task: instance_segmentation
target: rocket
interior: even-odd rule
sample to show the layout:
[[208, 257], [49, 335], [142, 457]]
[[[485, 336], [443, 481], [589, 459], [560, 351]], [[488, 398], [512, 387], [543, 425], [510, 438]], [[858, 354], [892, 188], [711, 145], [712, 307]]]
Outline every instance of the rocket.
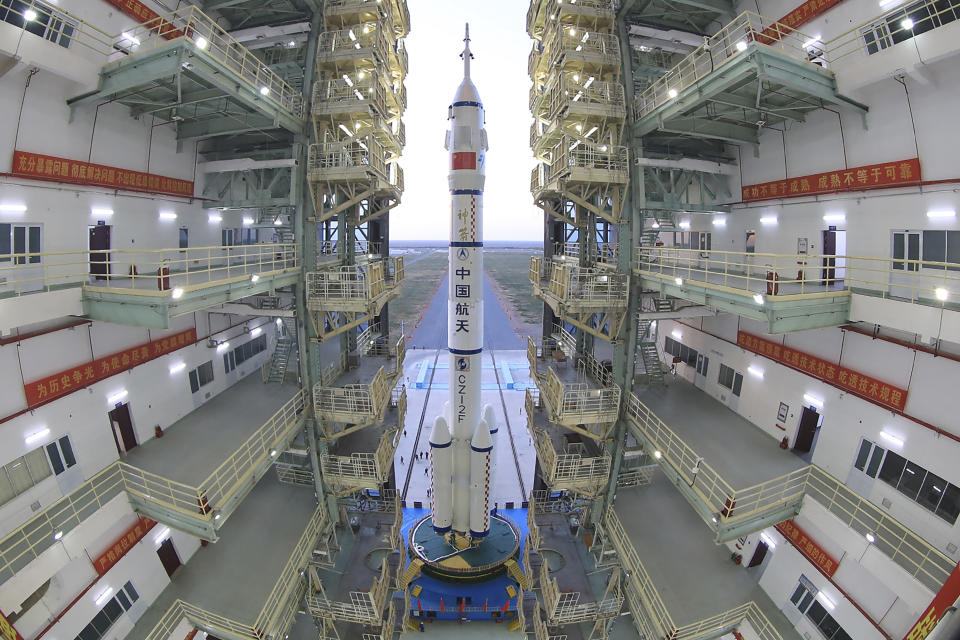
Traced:
[[451, 232], [448, 253], [449, 284], [448, 299], [449, 402], [445, 404], [443, 414], [435, 419], [430, 439], [431, 463], [431, 507], [434, 529], [439, 534], [454, 533], [458, 544], [477, 543], [489, 533], [491, 480], [495, 437], [498, 431], [493, 408], [488, 405], [481, 407], [481, 390], [483, 335], [483, 276], [482, 207], [485, 178], [485, 154], [488, 148], [483, 107], [478, 93], [470, 78], [471, 59], [469, 29], [467, 24], [463, 50], [464, 77], [448, 110], [449, 129], [444, 146], [450, 154], [449, 188], [451, 195]]

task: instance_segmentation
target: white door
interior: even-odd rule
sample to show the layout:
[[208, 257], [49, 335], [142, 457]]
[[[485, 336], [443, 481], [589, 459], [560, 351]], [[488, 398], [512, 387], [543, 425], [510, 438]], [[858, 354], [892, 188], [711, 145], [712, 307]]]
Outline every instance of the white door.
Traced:
[[706, 382], [706, 377], [708, 372], [709, 358], [702, 354], [698, 354], [697, 359], [696, 372], [694, 380], [694, 383], [697, 388], [704, 390]]

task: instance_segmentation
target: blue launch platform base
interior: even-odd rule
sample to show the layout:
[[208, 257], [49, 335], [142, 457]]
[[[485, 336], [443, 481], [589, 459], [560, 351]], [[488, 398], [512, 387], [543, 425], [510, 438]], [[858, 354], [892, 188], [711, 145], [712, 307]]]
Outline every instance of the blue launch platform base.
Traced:
[[434, 620], [462, 620], [506, 622], [516, 618], [518, 585], [505, 571], [504, 564], [510, 557], [519, 561], [519, 553], [526, 535], [526, 509], [509, 509], [510, 518], [502, 510], [491, 519], [491, 532], [480, 546], [458, 552], [434, 531], [429, 511], [424, 509], [404, 509], [404, 529], [408, 535], [410, 555], [423, 561], [420, 576], [412, 582], [411, 616], [415, 623], [422, 621], [427, 625]]
[[521, 533], [511, 521], [501, 515], [491, 516], [489, 534], [478, 544], [459, 551], [448, 543], [445, 536], [436, 533], [433, 528], [432, 516], [426, 515], [410, 529], [408, 548], [413, 557], [420, 559], [423, 563], [421, 570], [424, 574], [444, 581], [457, 583], [481, 581], [506, 573], [504, 565], [509, 558], [517, 559], [521, 540]]

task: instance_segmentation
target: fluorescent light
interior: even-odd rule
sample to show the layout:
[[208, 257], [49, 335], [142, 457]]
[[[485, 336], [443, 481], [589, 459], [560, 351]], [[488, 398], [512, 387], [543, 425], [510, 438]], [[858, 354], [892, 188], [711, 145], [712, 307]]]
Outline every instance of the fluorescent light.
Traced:
[[169, 367], [169, 373], [172, 375], [184, 370], [186, 366], [186, 362], [181, 361], [174, 364]]
[[253, 274], [251, 277], [251, 282], [256, 283], [260, 278], [261, 277], [257, 274]]
[[37, 12], [33, 9], [27, 9], [23, 15], [24, 19], [29, 22], [36, 20], [38, 16]]
[[826, 222], [845, 222], [845, 214], [840, 213], [838, 214], [828, 214], [823, 216], [823, 220]]
[[776, 542], [774, 541], [772, 537], [765, 532], [760, 532], [760, 538], [771, 550], [775, 550], [776, 546]]
[[296, 46], [296, 42], [294, 41], [289, 41], [288, 43], [288, 47], [290, 48], [294, 48]]
[[654, 457], [659, 460], [660, 459], [662, 458], [662, 454], [659, 450], [655, 450], [657, 451], [654, 451]]
[[260, 90], [259, 91], [262, 96], [266, 96], [269, 95], [270, 91], [269, 87], [265, 86], [261, 86]]
[[283, 222], [281, 217], [279, 215], [276, 219], [275, 217], [274, 224], [276, 226], [282, 226]]
[[913, 28], [914, 24], [913, 20], [908, 17], [901, 21], [900, 25], [903, 29], [907, 30], [911, 30]]
[[250, 331], [250, 336], [255, 337], [261, 334], [262, 332], [262, 328], [260, 327], [256, 327]]
[[821, 41], [821, 37], [818, 33], [818, 35], [811, 38], [805, 41], [802, 45], [804, 49], [812, 48], [811, 47], [818, 44], [822, 44]]
[[753, 297], [754, 302], [758, 305], [763, 305], [764, 301], [763, 296], [760, 294], [754, 294]]
[[900, 447], [904, 446], [904, 440], [893, 435], [885, 431], [881, 431], [880, 436], [887, 441], [895, 446]]
[[721, 217], [719, 218], [714, 218], [712, 222], [713, 226], [722, 227], [726, 226], [726, 219]]
[[683, 284], [683, 279], [679, 277], [676, 277], [675, 280], [675, 284], [678, 286], [682, 286]]
[[878, 5], [882, 8], [886, 8], [892, 4], [897, 5], [901, 4], [903, 0], [881, 0]]
[[18, 204], [0, 204], [0, 212], [16, 212], [21, 213], [26, 211], [27, 209], [26, 205]]
[[225, 351], [229, 348], [230, 344], [229, 342], [224, 342], [217, 345], [216, 352], [221, 353]]
[[277, 317], [275, 323], [276, 321], [277, 326], [278, 326], [282, 325], [282, 318]]
[[115, 404], [119, 402], [128, 396], [128, 392], [125, 388], [107, 397], [108, 404]]
[[671, 332], [671, 334], [674, 338], [678, 340], [682, 339], [682, 332], [676, 329]]
[[760, 218], [761, 224], [768, 225], [777, 224], [778, 220], [777, 216], [765, 216]]
[[598, 130], [598, 126], [593, 126], [585, 135], [585, 137], [589, 137]]
[[95, 603], [98, 607], [102, 607], [112, 597], [113, 593], [113, 589], [110, 587], [108, 587], [97, 596], [95, 600]]
[[170, 534], [170, 528], [165, 526], [154, 536], [154, 543], [159, 546]]
[[748, 368], [748, 372], [758, 378], [763, 379], [764, 377], [764, 371], [754, 365], [750, 365]]
[[255, 220], [251, 217], [247, 216], [244, 216], [242, 220], [243, 225], [247, 225], [248, 226], [253, 224]]
[[817, 599], [820, 600], [823, 605], [827, 610], [831, 611], [835, 609], [836, 605], [829, 597], [827, 597], [823, 591], [820, 591], [817, 596]]
[[209, 44], [208, 40], [201, 36], [198, 36], [195, 40], [195, 44], [198, 49], [202, 50], [206, 50]]
[[956, 210], [932, 210], [927, 212], [927, 217], [933, 219], [937, 219], [952, 218], [956, 217]]
[[270, 452], [270, 456], [272, 457], [276, 457], [278, 453], [276, 449], [272, 449]]
[[873, 533], [869, 532], [868, 531], [865, 535], [866, 540], [870, 543], [874, 543], [876, 539]]
[[91, 215], [96, 216], [112, 216], [115, 212], [111, 209], [103, 208], [91, 208]]
[[166, 220], [171, 221], [177, 219], [177, 214], [173, 212], [165, 211], [159, 213], [159, 218], [162, 220]]
[[174, 288], [172, 291], [171, 296], [173, 299], [177, 299], [181, 298], [184, 292], [185, 291], [181, 288]]
[[141, 43], [139, 39], [134, 36], [130, 33], [125, 31], [121, 33], [121, 37], [129, 41], [135, 46], [139, 46]]
[[949, 296], [949, 291], [945, 288], [939, 287], [935, 289], [935, 294], [937, 299], [942, 301], [946, 301]]
[[689, 221], [681, 221], [678, 226], [682, 229], [689, 229], [691, 225]]
[[45, 428], [26, 437], [25, 438], [25, 444], [30, 445], [41, 440], [47, 436], [48, 436], [50, 432], [49, 428]]
[[64, 534], [62, 530], [61, 531], [57, 531], [54, 535], [54, 540], [60, 540], [63, 536]]
[[804, 394], [803, 399], [807, 402], [821, 408], [823, 407], [823, 400], [809, 394]]
[[595, 76], [590, 76], [586, 82], [584, 84], [584, 88], [589, 88], [595, 80]]
[[669, 98], [673, 99], [677, 97], [678, 93], [676, 89], [672, 88], [670, 88], [667, 93]]
[[208, 215], [208, 222], [213, 223], [218, 223], [222, 222], [222, 214], [212, 213]]
[[745, 51], [748, 47], [748, 45], [746, 41], [742, 40], [736, 43], [736, 49], [741, 52]]
[[651, 226], [651, 228], [657, 229], [660, 228], [660, 224], [656, 221], [654, 221]]

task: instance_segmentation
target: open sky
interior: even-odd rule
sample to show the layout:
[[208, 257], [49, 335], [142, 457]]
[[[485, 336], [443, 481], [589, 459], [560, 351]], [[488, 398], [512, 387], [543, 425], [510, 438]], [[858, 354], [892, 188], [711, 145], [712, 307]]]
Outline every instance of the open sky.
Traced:
[[449, 159], [444, 147], [448, 107], [463, 76], [463, 66], [459, 54], [463, 49], [464, 23], [470, 22], [474, 59], [470, 73], [485, 106], [489, 146], [484, 204], [484, 236], [486, 240], [536, 240], [542, 238], [542, 211], [533, 205], [529, 189], [530, 173], [535, 163], [529, 145], [529, 130], [532, 119], [528, 105], [530, 81], [526, 73], [528, 55], [533, 42], [525, 32], [527, 0], [408, 0], [412, 29], [406, 40], [410, 63], [407, 81], [408, 108], [404, 117], [408, 142], [400, 161], [405, 173], [405, 192], [400, 206], [391, 213], [391, 238], [397, 240], [445, 240], [449, 238], [450, 206], [447, 178]]

